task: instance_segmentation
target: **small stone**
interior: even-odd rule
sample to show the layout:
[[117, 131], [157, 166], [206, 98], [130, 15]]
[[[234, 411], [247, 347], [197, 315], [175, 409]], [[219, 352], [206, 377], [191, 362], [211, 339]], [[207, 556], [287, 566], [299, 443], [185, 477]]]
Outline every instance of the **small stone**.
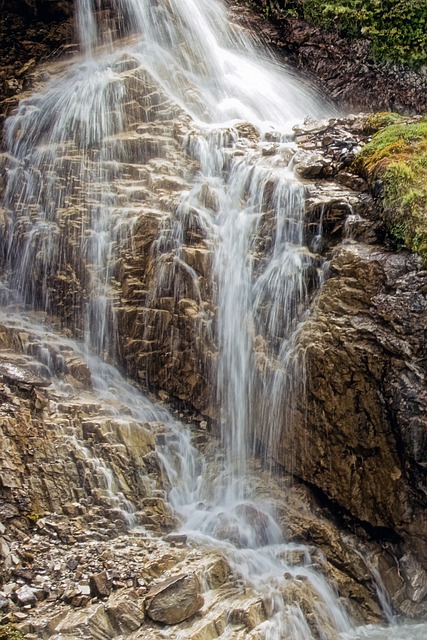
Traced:
[[9, 602], [7, 598], [4, 595], [0, 594], [0, 611], [5, 611], [7, 610], [9, 606]]
[[19, 586], [15, 583], [11, 582], [6, 584], [2, 587], [4, 595], [6, 596], [10, 595], [14, 592], [15, 592], [18, 587]]
[[78, 586], [78, 590], [80, 594], [86, 596], [90, 596], [91, 594], [91, 589], [89, 585], [90, 584], [79, 584]]
[[24, 620], [28, 618], [28, 614], [23, 612], [17, 611], [15, 612], [14, 613], [14, 617], [19, 621]]
[[90, 600], [90, 596], [86, 595], [76, 595], [71, 601], [71, 605], [76, 608], [79, 607], [85, 606]]
[[106, 612], [112, 625], [123, 635], [133, 631], [139, 628], [145, 619], [145, 615], [142, 603], [139, 599], [137, 594], [133, 589], [124, 593], [120, 593], [110, 597], [105, 607]]
[[72, 571], [73, 571], [78, 567], [79, 563], [75, 558], [72, 558], [68, 560], [66, 564], [68, 568]]
[[35, 606], [37, 599], [34, 590], [29, 587], [28, 585], [24, 585], [15, 592], [15, 597], [18, 605], [22, 607], [26, 605]]
[[185, 545], [187, 541], [187, 536], [184, 534], [169, 534], [163, 537], [163, 539], [167, 542], [176, 544], [181, 545]]

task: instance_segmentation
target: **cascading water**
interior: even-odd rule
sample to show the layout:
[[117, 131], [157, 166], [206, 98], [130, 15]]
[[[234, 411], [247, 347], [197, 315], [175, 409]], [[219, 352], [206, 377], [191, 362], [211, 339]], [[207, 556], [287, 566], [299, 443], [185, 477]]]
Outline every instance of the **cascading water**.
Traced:
[[[6, 263], [10, 292], [17, 292], [26, 305], [60, 315], [64, 324], [83, 339], [87, 349], [105, 357], [119, 359], [117, 316], [121, 251], [132, 242], [132, 229], [146, 207], [162, 220], [150, 292], [144, 292], [145, 308], [172, 287], [177, 297], [188, 286], [200, 296], [197, 272], [185, 261], [184, 239], [190, 228], [197, 225], [212, 253], [214, 303], [217, 308], [211, 332], [218, 351], [214, 384], [222, 429], [222, 450], [202, 456], [192, 447], [189, 436], [163, 411], [155, 408], [98, 362], [92, 373], [100, 389], [107, 378], [109, 387], [119, 388], [121, 399], [135, 418], [167, 421], [175, 436], [158, 450], [171, 485], [170, 502], [182, 519], [182, 527], [196, 543], [216, 548], [226, 555], [232, 567], [269, 605], [269, 619], [257, 626], [255, 638], [304, 640], [315, 637], [330, 638], [350, 631], [350, 620], [326, 580], [313, 569], [309, 550], [300, 545], [297, 550], [304, 560], [297, 567], [288, 560], [296, 546], [286, 544], [273, 505], [254, 473], [265, 474], [251, 459], [261, 444], [271, 452], [291, 429], [294, 394], [304, 386], [304, 367], [293, 346], [308, 304], [308, 282], [318, 280], [314, 258], [303, 242], [304, 187], [293, 176], [291, 130], [297, 120], [323, 115], [331, 108], [266, 54], [262, 56], [245, 34], [229, 25], [223, 5], [214, 0], [129, 0], [109, 3], [108, 12], [96, 12], [92, 1], [78, 0], [76, 11], [83, 55], [58, 70], [52, 80], [22, 102], [7, 124], [8, 170], [5, 204], [9, 217]], [[172, 207], [167, 201], [159, 215], [149, 193], [154, 177], [146, 170], [154, 154], [147, 130], [156, 131], [155, 152], [167, 162], [176, 151], [164, 134], [177, 113], [191, 121], [181, 143], [197, 170], [183, 176], [186, 188]], [[314, 602], [309, 621], [300, 603], [284, 598], [288, 581], [306, 581], [308, 597]], [[125, 182], [133, 171], [148, 177], [137, 205]], [[147, 88], [136, 106], [132, 85], [143, 79]], [[151, 322], [149, 312], [142, 309], [146, 338], [150, 340]], [[157, 86], [169, 101], [166, 109], [153, 97]], [[129, 159], [129, 148], [135, 149], [132, 167]]]

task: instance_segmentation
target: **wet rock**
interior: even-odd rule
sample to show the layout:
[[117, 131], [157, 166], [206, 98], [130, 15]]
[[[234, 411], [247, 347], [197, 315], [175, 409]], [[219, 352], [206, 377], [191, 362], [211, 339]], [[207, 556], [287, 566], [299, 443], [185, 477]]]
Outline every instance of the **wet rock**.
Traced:
[[148, 593], [145, 600], [146, 613], [151, 619], [168, 624], [176, 624], [192, 616], [203, 607], [204, 599], [201, 593], [201, 587], [197, 576], [193, 573], [179, 575], [164, 581], [152, 588]]
[[242, 625], [249, 631], [253, 629], [266, 619], [266, 611], [264, 603], [261, 599], [255, 599], [245, 603], [245, 605], [241, 607], [232, 609], [229, 614], [229, 622], [236, 625]]
[[0, 376], [9, 383], [14, 385], [26, 387], [41, 387], [48, 386], [51, 384], [50, 380], [45, 380], [37, 376], [26, 370], [21, 366], [10, 363], [4, 362], [0, 364]]
[[255, 506], [248, 503], [249, 504], [241, 504], [236, 507], [235, 511], [238, 516], [246, 521], [252, 530], [251, 534], [255, 536], [255, 544], [258, 546], [265, 546], [269, 542], [268, 538], [269, 524], [270, 522], [267, 514], [263, 513], [257, 508]]
[[111, 623], [103, 605], [97, 605], [86, 609], [69, 612], [67, 615], [59, 614], [59, 621], [53, 619], [48, 626], [49, 634], [55, 638], [69, 637], [68, 636], [90, 640], [109, 640], [115, 637], [116, 633]]
[[211, 589], [215, 589], [221, 586], [227, 582], [230, 578], [232, 572], [230, 567], [227, 561], [223, 557], [219, 557], [215, 560], [204, 568], [204, 576], [206, 581], [208, 585]]
[[301, 153], [302, 152], [295, 154], [294, 161], [294, 168], [297, 175], [302, 178], [309, 179], [330, 177], [333, 173], [333, 169], [331, 165], [322, 154], [314, 152], [308, 153], [307, 152]]
[[164, 540], [170, 543], [178, 545], [186, 545], [187, 541], [187, 535], [183, 534], [168, 534], [168, 535], [164, 537]]
[[253, 3], [258, 5], [261, 15], [244, 9], [236, 0], [229, 0], [229, 4], [234, 8], [232, 15], [234, 20], [246, 26], [250, 24], [260, 38], [293, 65], [314, 80], [328, 96], [350, 111], [396, 111], [404, 113], [425, 113], [427, 109], [427, 79], [422, 67], [417, 73], [404, 64], [379, 62], [376, 58], [369, 40], [363, 38], [352, 40], [341, 37], [333, 30], [327, 31], [286, 14], [283, 10], [281, 3], [272, 3], [269, 7], [269, 21], [262, 16], [265, 9], [265, 2]]

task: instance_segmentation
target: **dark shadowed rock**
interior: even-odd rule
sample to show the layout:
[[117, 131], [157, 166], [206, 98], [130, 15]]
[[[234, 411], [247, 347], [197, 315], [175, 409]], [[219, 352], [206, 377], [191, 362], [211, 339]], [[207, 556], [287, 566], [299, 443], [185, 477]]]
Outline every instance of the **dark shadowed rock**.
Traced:
[[102, 571], [90, 577], [90, 587], [91, 595], [96, 597], [103, 598], [108, 597], [111, 591], [112, 586], [112, 582], [106, 571]]
[[268, 3], [271, 22], [247, 8], [242, 0], [227, 0], [231, 7], [233, 20], [251, 26], [261, 40], [273, 48], [291, 64], [307, 75], [324, 90], [327, 95], [348, 109], [369, 111], [393, 110], [405, 113], [424, 113], [427, 109], [427, 76], [422, 68], [418, 73], [404, 64], [377, 62], [369, 40], [365, 39], [350, 40], [339, 36], [336, 32], [327, 31], [285, 14], [279, 3]]

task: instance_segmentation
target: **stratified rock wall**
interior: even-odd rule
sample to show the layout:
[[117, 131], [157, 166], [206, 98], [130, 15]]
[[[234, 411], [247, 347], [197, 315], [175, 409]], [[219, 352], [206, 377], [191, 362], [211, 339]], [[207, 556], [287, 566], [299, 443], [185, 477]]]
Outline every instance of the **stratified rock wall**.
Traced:
[[388, 254], [376, 248], [357, 243], [341, 246], [331, 260], [329, 275], [300, 336], [300, 347], [304, 351], [307, 370], [305, 419], [294, 428], [291, 460], [284, 446], [282, 459], [289, 462], [295, 474], [316, 487], [339, 510], [343, 510], [349, 518], [360, 520], [369, 533], [385, 541], [400, 538], [404, 548], [414, 548], [421, 563], [425, 562], [427, 548], [425, 507], [426, 485], [425, 464], [427, 424], [425, 415], [426, 397], [425, 374], [425, 332], [427, 312], [425, 297], [426, 273], [419, 270], [418, 258], [404, 254]]
[[[333, 182], [318, 183], [322, 197], [311, 187], [312, 195], [307, 204], [309, 220], [321, 220], [324, 234], [321, 252], [328, 260], [325, 266], [325, 281], [298, 336], [298, 352], [306, 372], [300, 406], [296, 408], [290, 434], [285, 426], [280, 453], [275, 458], [297, 476], [314, 487], [344, 519], [387, 544], [399, 541], [401, 558], [409, 548], [414, 550], [421, 565], [425, 568], [427, 549], [426, 495], [427, 491], [426, 464], [427, 421], [425, 411], [427, 401], [426, 382], [427, 272], [423, 270], [420, 257], [404, 252], [396, 253], [386, 249], [374, 204], [366, 192], [345, 211], [344, 202], [321, 200], [329, 192], [333, 195]], [[338, 127], [309, 127], [297, 131], [301, 146], [310, 150], [315, 140], [324, 151], [315, 159], [318, 166], [322, 156], [333, 157]], [[334, 180], [359, 188], [364, 186], [342, 166]], [[407, 613], [418, 614], [423, 611], [424, 593], [411, 604], [400, 599], [400, 604]], [[337, 231], [343, 235], [335, 246]]]

